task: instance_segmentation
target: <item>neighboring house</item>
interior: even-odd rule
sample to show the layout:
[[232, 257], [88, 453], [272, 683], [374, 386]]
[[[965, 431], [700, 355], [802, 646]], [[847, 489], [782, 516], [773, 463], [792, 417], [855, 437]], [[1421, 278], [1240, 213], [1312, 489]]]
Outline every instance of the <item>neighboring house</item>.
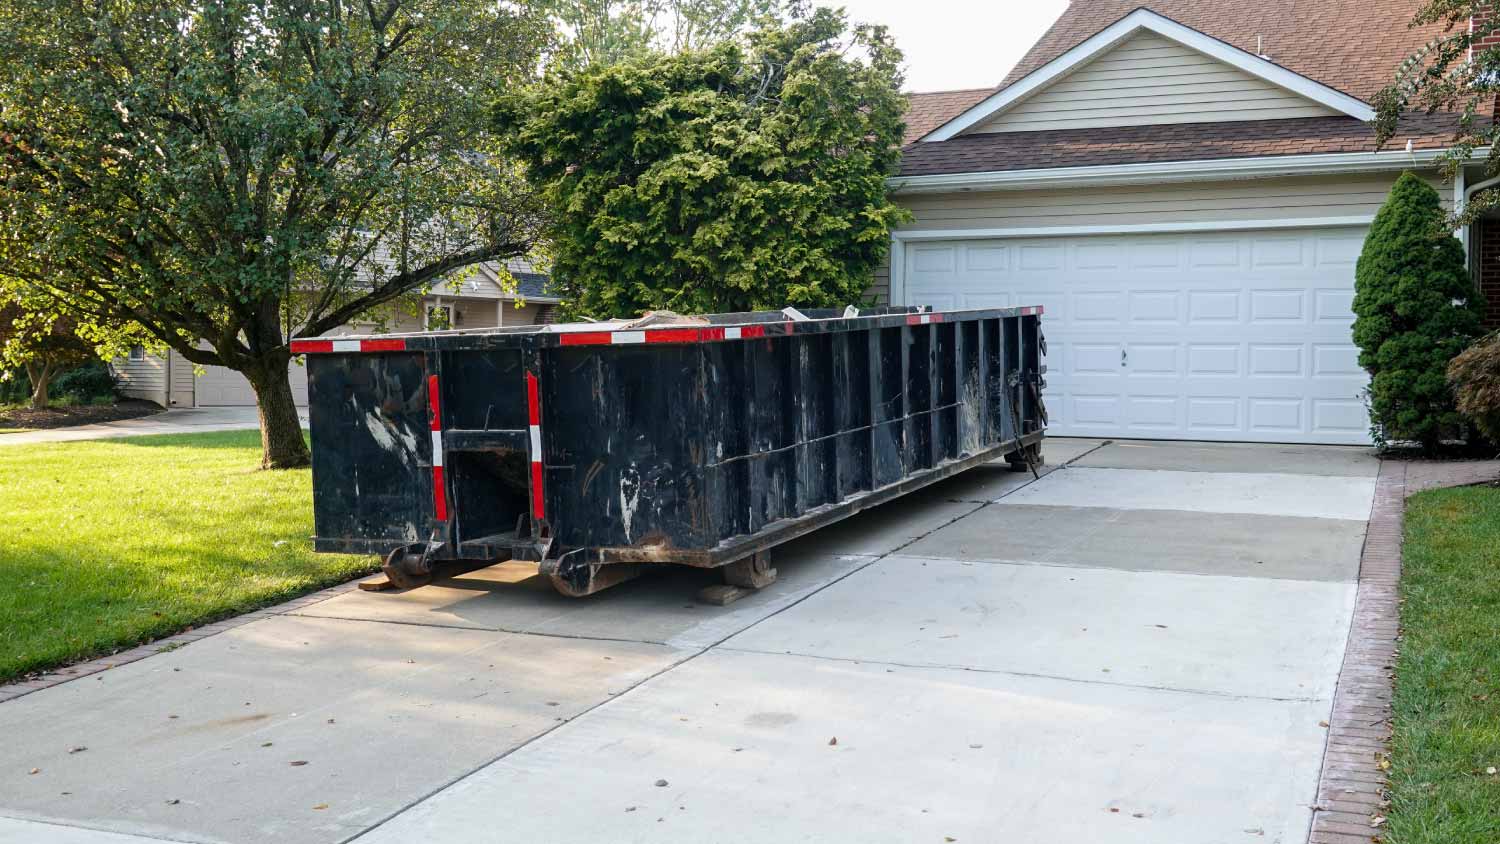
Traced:
[[[892, 189], [916, 219], [894, 234], [890, 266], [876, 277], [875, 290], [893, 302], [946, 308], [1045, 305], [1050, 432], [1057, 435], [1362, 444], [1369, 441], [1365, 385], [1350, 332], [1355, 263], [1370, 220], [1401, 170], [1413, 169], [1457, 204], [1479, 185], [1480, 166], [1463, 169], [1454, 185], [1443, 184], [1433, 164], [1457, 125], [1455, 115], [1416, 116], [1404, 122], [1387, 150], [1374, 149], [1371, 101], [1405, 58], [1434, 36], [1436, 29], [1407, 27], [1421, 0], [1369, 0], [1361, 3], [1296, 0], [1075, 0], [997, 89], [912, 95], [905, 157]], [[1490, 304], [1490, 323], [1500, 325], [1500, 221], [1485, 220], [1460, 233]]]
[[[545, 292], [546, 275], [535, 272], [525, 261], [511, 261], [504, 268], [516, 281], [515, 292], [504, 289], [499, 265], [483, 263], [464, 276], [435, 286], [412, 307], [394, 309], [385, 325], [352, 325], [337, 333], [404, 332], [424, 330], [427, 326], [465, 329], [555, 322], [558, 298]], [[255, 395], [247, 380], [235, 371], [219, 366], [196, 367], [174, 350], [164, 357], [147, 353], [138, 347], [126, 357], [111, 362], [123, 395], [152, 401], [167, 407], [255, 406]], [[307, 405], [306, 369], [297, 360], [288, 368], [296, 403]]]

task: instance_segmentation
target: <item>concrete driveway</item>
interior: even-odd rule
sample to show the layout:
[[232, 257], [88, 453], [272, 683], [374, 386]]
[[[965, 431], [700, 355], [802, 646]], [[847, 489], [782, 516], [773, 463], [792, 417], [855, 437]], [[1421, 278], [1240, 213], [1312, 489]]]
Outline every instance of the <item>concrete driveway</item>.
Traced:
[[[0, 434], [0, 446], [99, 439], [158, 434], [175, 434], [259, 428], [258, 411], [253, 407], [224, 407], [220, 408], [176, 408], [144, 417], [63, 428]], [[307, 408], [298, 408], [299, 415], [305, 428], [307, 422]]]
[[110, 671], [1, 704], [0, 842], [279, 841], [312, 843], [718, 841], [1305, 842], [1332, 699], [1354, 600], [1354, 582], [1378, 461], [1357, 449], [1051, 440], [1046, 451], [1056, 469], [1039, 480], [986, 466], [783, 548], [777, 584], [725, 609], [691, 600], [710, 575], [690, 570], [633, 582], [580, 602], [556, 597], [523, 566], [509, 563], [399, 595], [351, 592]]

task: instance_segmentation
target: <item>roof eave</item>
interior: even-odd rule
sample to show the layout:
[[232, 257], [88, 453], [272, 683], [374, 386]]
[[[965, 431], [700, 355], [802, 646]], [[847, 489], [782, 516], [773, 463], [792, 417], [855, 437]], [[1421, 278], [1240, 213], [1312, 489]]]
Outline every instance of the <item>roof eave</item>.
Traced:
[[[1284, 176], [1385, 172], [1415, 167], [1432, 166], [1447, 150], [1438, 148], [1406, 152], [1402, 150], [1371, 152], [1289, 155], [1183, 161], [1154, 162], [889, 177], [886, 183], [893, 194], [903, 194], [958, 191], [1031, 189], [1050, 187], [1080, 187], [1172, 182], [1242, 179]], [[1473, 150], [1471, 160], [1488, 156], [1488, 147]]]

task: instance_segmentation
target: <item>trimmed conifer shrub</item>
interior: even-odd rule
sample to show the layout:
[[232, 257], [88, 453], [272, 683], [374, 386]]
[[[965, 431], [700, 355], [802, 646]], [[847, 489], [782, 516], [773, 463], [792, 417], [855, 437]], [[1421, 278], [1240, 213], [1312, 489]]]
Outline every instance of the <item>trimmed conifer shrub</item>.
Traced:
[[1357, 263], [1353, 337], [1360, 350], [1359, 363], [1372, 376], [1368, 394], [1372, 417], [1372, 435], [1379, 445], [1398, 440], [1414, 440], [1429, 450], [1458, 431], [1463, 422], [1445, 373], [1450, 361], [1471, 343], [1480, 330], [1483, 303], [1466, 267], [1461, 243], [1450, 232], [1437, 190], [1424, 180], [1407, 171], [1397, 180], [1374, 220]]

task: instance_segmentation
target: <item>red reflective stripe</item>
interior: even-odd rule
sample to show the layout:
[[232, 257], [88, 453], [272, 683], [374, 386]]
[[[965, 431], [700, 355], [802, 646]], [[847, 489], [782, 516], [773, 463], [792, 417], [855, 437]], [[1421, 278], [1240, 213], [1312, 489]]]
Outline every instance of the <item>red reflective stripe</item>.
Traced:
[[908, 315], [906, 319], [907, 325], [917, 325], [921, 324], [920, 316], [916, 315]]
[[291, 343], [290, 349], [293, 354], [297, 354], [331, 352], [333, 347], [331, 340], [296, 340]]
[[684, 343], [697, 342], [700, 338], [700, 333], [698, 329], [658, 329], [645, 332], [645, 342], [650, 343]]
[[741, 339], [748, 339], [763, 338], [765, 335], [765, 329], [763, 325], [749, 325], [741, 328]]
[[789, 321], [784, 323], [784, 333], [787, 335], [792, 335], [795, 331], [794, 327], [795, 323]]
[[531, 463], [531, 482], [533, 517], [538, 520], [545, 519], [545, 512], [543, 492], [543, 464], [538, 461]]
[[433, 466], [434, 497], [434, 512], [437, 520], [445, 522], [448, 518], [446, 495], [444, 485], [444, 468], [440, 466]]
[[440, 411], [439, 380], [437, 375], [430, 375], [428, 379], [428, 395], [430, 414], [430, 425], [432, 431], [442, 431]]
[[[540, 425], [539, 392], [538, 380], [533, 373], [527, 372], [526, 379], [529, 425]], [[533, 458], [539, 460], [539, 454]]]
[[561, 334], [561, 345], [581, 345], [610, 344], [613, 336], [611, 332], [569, 332]]
[[944, 315], [940, 313], [929, 314], [931, 318], [930, 322], [939, 323], [944, 321]]
[[722, 328], [708, 328], [699, 330], [699, 339], [706, 342], [711, 341], [725, 340], [725, 330]]
[[360, 351], [365, 352], [394, 351], [403, 351], [407, 348], [404, 339], [378, 339], [376, 340], [365, 340], [360, 342]]

